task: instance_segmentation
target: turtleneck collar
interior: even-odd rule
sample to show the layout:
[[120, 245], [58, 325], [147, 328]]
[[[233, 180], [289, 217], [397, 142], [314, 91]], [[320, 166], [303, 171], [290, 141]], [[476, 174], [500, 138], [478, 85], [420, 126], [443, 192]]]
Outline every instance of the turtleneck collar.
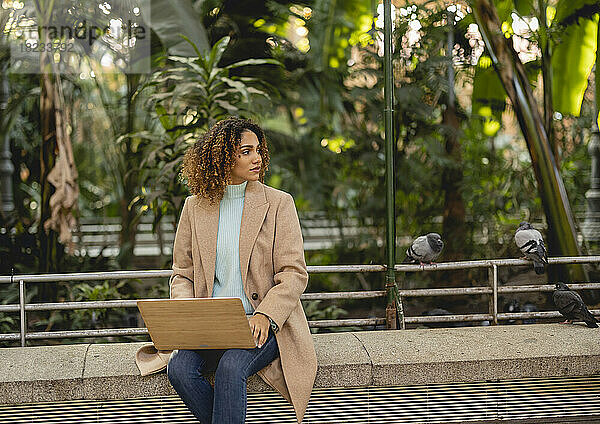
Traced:
[[235, 185], [228, 185], [226, 186], [223, 198], [225, 199], [240, 198], [245, 196], [245, 192], [246, 186], [248, 181], [244, 181], [243, 183]]

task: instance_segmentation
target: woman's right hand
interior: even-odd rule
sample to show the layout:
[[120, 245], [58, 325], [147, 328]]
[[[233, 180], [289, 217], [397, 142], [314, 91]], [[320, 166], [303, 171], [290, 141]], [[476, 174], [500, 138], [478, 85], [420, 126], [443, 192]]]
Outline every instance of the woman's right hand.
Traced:
[[252, 332], [256, 344], [258, 348], [261, 348], [266, 341], [267, 340], [270, 327], [270, 323], [268, 317], [262, 314], [258, 313], [249, 318], [250, 328]]

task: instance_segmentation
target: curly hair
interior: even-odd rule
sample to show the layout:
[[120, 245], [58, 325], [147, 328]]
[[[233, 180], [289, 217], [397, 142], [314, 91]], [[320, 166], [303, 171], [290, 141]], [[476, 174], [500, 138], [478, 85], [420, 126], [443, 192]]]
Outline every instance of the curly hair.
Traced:
[[191, 194], [207, 198], [212, 202], [220, 201], [224, 193], [226, 185], [231, 183], [231, 171], [235, 164], [237, 150], [240, 144], [241, 136], [244, 131], [252, 131], [259, 140], [258, 148], [262, 159], [262, 164], [259, 175], [259, 180], [264, 183], [264, 175], [268, 168], [270, 158], [264, 132], [257, 124], [250, 120], [232, 116], [216, 123], [199, 139], [191, 146], [187, 150], [184, 156], [181, 177], [187, 181], [187, 185]]

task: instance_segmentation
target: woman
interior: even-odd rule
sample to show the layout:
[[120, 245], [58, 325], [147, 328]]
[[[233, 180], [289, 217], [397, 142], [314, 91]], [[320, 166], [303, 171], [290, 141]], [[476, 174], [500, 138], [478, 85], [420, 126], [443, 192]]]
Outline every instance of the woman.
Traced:
[[260, 127], [248, 120], [233, 117], [218, 122], [185, 153], [183, 171], [192, 196], [186, 198], [176, 233], [173, 254], [173, 274], [170, 281], [170, 298], [209, 297], [238, 297], [242, 300], [257, 347], [253, 349], [229, 349], [222, 353], [215, 374], [214, 390], [203, 375], [213, 352], [200, 350], [179, 350], [172, 353], [167, 369], [168, 379], [191, 412], [203, 423], [244, 423], [246, 412], [246, 379], [255, 372], [293, 404], [298, 422], [302, 421], [311, 393], [316, 373], [316, 355], [305, 315], [299, 299], [308, 282], [301, 231], [293, 199], [289, 194], [262, 184], [269, 162], [269, 156], [265, 136]]

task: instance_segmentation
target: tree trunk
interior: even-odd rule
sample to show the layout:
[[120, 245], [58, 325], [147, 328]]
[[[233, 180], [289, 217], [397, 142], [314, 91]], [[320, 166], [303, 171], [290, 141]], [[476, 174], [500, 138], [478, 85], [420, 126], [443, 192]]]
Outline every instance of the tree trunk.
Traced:
[[[461, 145], [458, 138], [459, 122], [455, 109], [451, 104], [443, 111], [443, 122], [446, 127], [446, 149], [447, 157], [451, 162], [444, 170], [442, 176], [442, 188], [445, 193], [443, 219], [443, 232], [442, 236], [445, 243], [443, 257], [445, 261], [460, 261], [471, 254], [467, 249], [467, 229], [465, 223], [465, 207], [461, 192], [463, 178]], [[436, 285], [446, 287], [459, 287], [463, 285], [467, 274], [466, 270], [460, 271], [449, 271], [442, 274]], [[454, 310], [466, 304], [470, 299], [458, 296], [448, 300], [447, 306]]]
[[[501, 23], [494, 4], [489, 0], [473, 0], [474, 13], [492, 62], [512, 103], [529, 150], [538, 188], [544, 209], [548, 226], [549, 255], [577, 256], [581, 254], [577, 241], [574, 220], [563, 181], [561, 177], [534, 97], [523, 65], [513, 47], [511, 38], [506, 38], [501, 29]], [[553, 267], [561, 273], [561, 278], [570, 281], [567, 269], [571, 269], [572, 281], [587, 281], [587, 276], [583, 267], [578, 265], [567, 267]]]
[[448, 261], [454, 261], [463, 259], [468, 252], [465, 252], [466, 241], [465, 208], [461, 192], [463, 176], [462, 165], [462, 155], [460, 143], [458, 139], [459, 123], [454, 106], [448, 106], [443, 113], [443, 120], [444, 124], [447, 128], [446, 143], [446, 151], [448, 158], [453, 162], [444, 171], [442, 175], [442, 188], [445, 193], [443, 219], [444, 259]]
[[[460, 122], [456, 112], [456, 100], [454, 91], [455, 79], [455, 72], [452, 58], [454, 46], [454, 16], [453, 12], [448, 12], [448, 36], [446, 54], [449, 60], [447, 65], [448, 87], [446, 106], [443, 112], [443, 123], [445, 127], [446, 145], [445, 143], [446, 154], [451, 163], [443, 169], [442, 180], [442, 188], [445, 193], [443, 219], [444, 259], [450, 261], [461, 260], [471, 252], [465, 252], [467, 230], [465, 223], [465, 207], [461, 191], [463, 178], [461, 145], [459, 139]], [[443, 279], [452, 286], [459, 286], [464, 280], [465, 272], [451, 272], [446, 274]]]
[[[38, 228], [38, 234], [40, 253], [38, 268], [38, 273], [50, 273], [58, 271], [58, 265], [63, 253], [63, 248], [58, 241], [58, 233], [51, 229], [46, 232], [43, 225], [51, 216], [50, 199], [55, 190], [48, 180], [48, 175], [56, 163], [57, 149], [56, 114], [54, 104], [54, 76], [51, 63], [52, 57], [48, 52], [41, 52], [40, 59], [41, 72], [40, 77], [41, 88], [40, 103], [41, 138], [40, 161], [40, 181], [41, 189], [40, 220]], [[41, 301], [55, 301], [56, 293], [56, 283], [45, 283], [40, 286], [39, 296]], [[47, 39], [47, 29], [42, 28], [42, 41]]]

